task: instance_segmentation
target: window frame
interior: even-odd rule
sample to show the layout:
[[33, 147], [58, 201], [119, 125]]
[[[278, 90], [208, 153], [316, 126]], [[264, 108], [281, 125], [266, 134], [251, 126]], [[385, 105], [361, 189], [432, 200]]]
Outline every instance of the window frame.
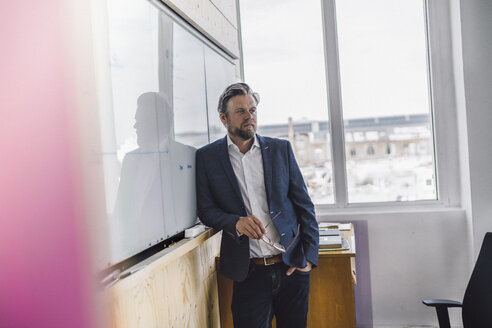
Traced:
[[450, 7], [448, 1], [434, 1], [422, 0], [424, 8], [426, 37], [431, 121], [431, 126], [433, 133], [437, 200], [423, 200], [399, 202], [393, 201], [382, 202], [348, 203], [348, 193], [346, 177], [346, 163], [340, 78], [340, 74], [335, 0], [321, 0], [325, 63], [325, 73], [327, 89], [328, 112], [331, 135], [331, 142], [335, 204], [315, 204], [317, 212], [321, 215], [331, 213], [335, 210], [342, 213], [353, 212], [398, 210], [399, 209], [422, 210], [446, 207], [460, 207], [459, 160], [457, 155], [459, 152], [458, 141], [456, 107], [453, 68], [451, 36]]

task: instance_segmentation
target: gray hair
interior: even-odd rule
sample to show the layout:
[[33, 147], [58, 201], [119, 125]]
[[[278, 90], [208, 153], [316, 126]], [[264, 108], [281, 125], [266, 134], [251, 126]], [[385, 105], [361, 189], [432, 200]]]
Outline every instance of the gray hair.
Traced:
[[227, 106], [228, 102], [232, 97], [240, 95], [251, 95], [254, 99], [257, 106], [260, 99], [259, 94], [255, 92], [245, 83], [236, 83], [227, 87], [221, 95], [219, 99], [218, 106], [218, 112], [227, 115]]

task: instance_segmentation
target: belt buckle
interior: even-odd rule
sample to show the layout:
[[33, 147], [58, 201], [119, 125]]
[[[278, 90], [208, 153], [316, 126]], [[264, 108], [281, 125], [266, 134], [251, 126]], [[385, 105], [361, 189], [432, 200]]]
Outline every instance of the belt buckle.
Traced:
[[264, 263], [265, 266], [269, 266], [275, 264], [273, 263], [268, 264], [267, 262], [267, 258], [264, 257], [263, 259]]

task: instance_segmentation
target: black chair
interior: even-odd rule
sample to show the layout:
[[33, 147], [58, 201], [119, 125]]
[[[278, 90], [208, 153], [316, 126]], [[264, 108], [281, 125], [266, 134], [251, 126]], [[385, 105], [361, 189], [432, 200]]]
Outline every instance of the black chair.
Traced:
[[462, 303], [454, 301], [437, 299], [423, 300], [423, 304], [436, 308], [437, 315], [440, 328], [449, 328], [450, 324], [448, 310], [449, 307], [462, 307], [462, 317], [464, 328], [492, 328], [492, 232], [487, 232], [482, 243], [482, 247], [466, 289]]

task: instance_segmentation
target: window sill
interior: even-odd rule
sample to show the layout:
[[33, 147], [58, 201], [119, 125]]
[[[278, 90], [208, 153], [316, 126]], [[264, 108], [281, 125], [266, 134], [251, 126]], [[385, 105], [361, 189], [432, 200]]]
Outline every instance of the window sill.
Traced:
[[366, 214], [396, 214], [419, 213], [444, 213], [448, 212], [451, 213], [464, 212], [465, 210], [458, 206], [450, 206], [441, 202], [433, 201], [431, 202], [394, 203], [382, 203], [360, 204], [351, 204], [344, 207], [338, 207], [334, 205], [315, 205], [316, 216], [325, 218], [334, 216], [342, 218], [353, 216], [358, 216]]

